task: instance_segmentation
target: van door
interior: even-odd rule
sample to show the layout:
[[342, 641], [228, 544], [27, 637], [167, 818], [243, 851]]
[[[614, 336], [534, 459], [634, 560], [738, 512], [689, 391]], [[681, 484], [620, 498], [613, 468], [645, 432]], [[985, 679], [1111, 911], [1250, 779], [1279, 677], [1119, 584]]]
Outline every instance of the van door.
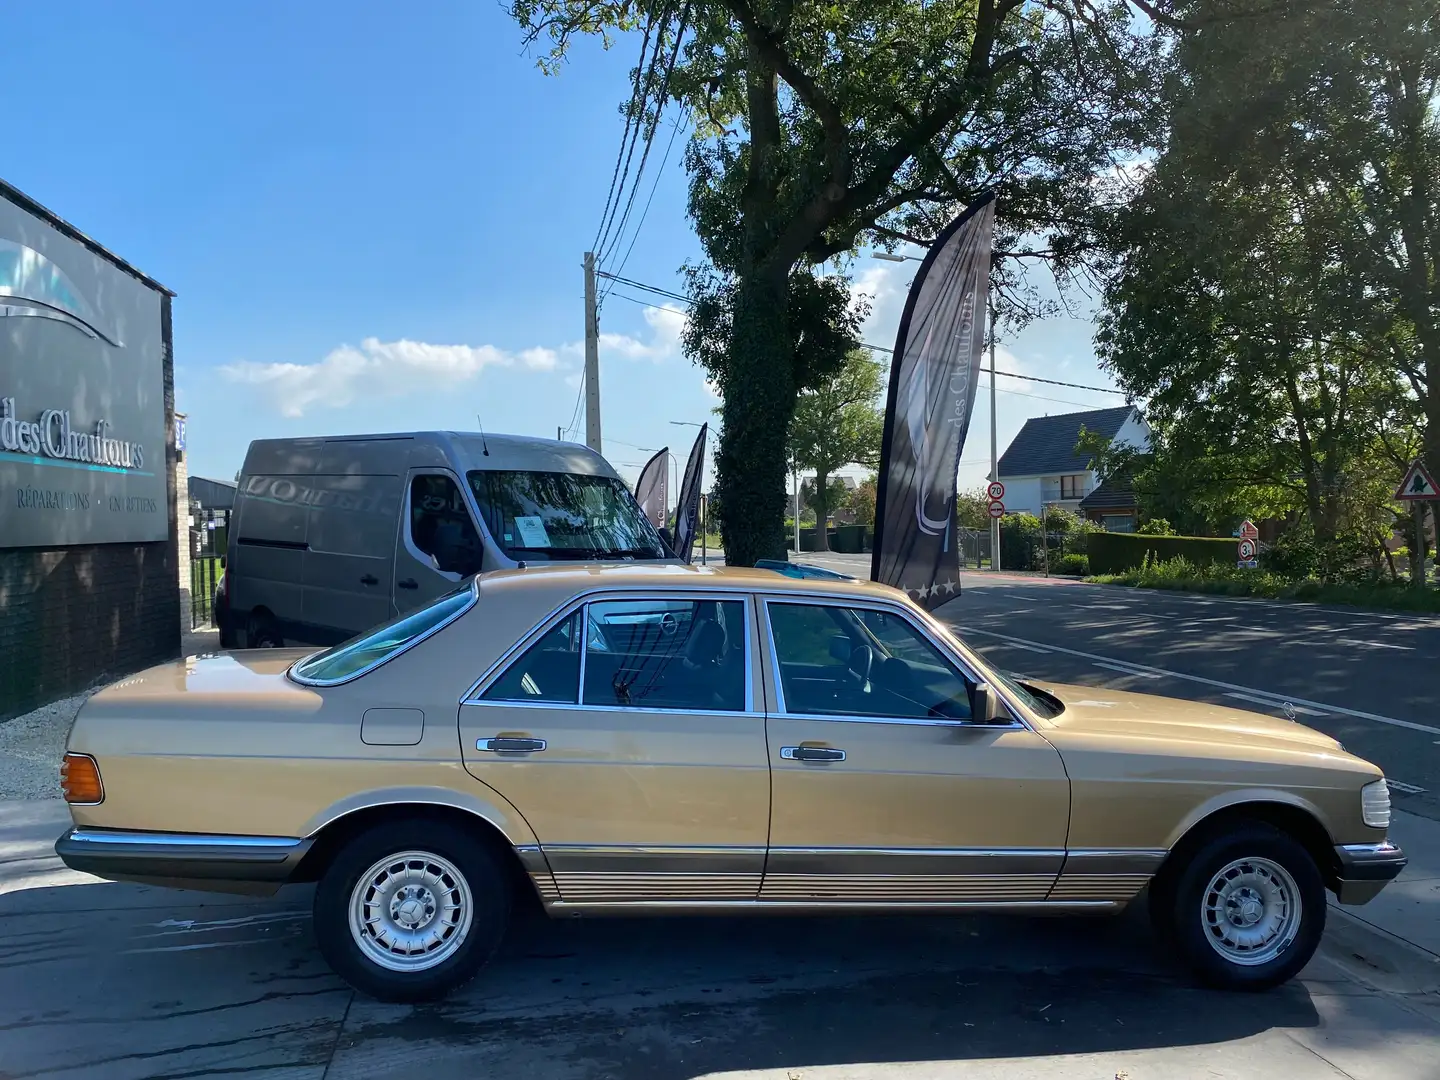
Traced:
[[395, 543], [403, 493], [400, 475], [321, 475], [307, 478], [312, 491], [305, 558], [302, 610], [308, 642], [326, 645], [341, 642], [390, 619]]
[[233, 532], [226, 577], [230, 609], [247, 647], [281, 645], [297, 639], [302, 630], [301, 584], [307, 543], [307, 516], [303, 480], [292, 475], [243, 475], [237, 494], [231, 525]]
[[453, 473], [440, 469], [416, 469], [410, 471], [394, 564], [394, 608], [396, 614], [402, 614], [453, 590], [460, 581], [481, 571], [483, 547], [480, 534], [468, 509], [459, 484]]

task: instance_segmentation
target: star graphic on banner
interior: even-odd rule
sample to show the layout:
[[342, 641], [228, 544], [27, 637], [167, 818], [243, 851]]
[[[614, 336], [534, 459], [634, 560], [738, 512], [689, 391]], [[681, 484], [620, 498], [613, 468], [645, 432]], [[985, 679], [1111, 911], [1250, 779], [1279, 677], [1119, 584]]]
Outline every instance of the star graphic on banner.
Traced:
[[953, 595], [955, 592], [955, 588], [956, 582], [953, 580], [947, 580], [941, 584], [936, 586], [936, 591], [943, 587], [947, 595]]
[[927, 599], [933, 590], [928, 586], [922, 586], [918, 591], [918, 595], [921, 600]]

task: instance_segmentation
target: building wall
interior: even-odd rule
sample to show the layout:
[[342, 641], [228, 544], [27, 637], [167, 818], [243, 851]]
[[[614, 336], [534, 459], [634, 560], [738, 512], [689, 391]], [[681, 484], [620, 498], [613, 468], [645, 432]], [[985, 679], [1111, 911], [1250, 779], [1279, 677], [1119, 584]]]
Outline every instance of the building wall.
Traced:
[[[145, 667], [179, 656], [180, 640], [177, 580], [177, 509], [173, 439], [166, 439], [169, 538], [158, 542], [0, 549], [0, 720], [8, 719], [48, 702], [108, 682]], [[173, 416], [174, 395], [169, 296], [162, 301], [164, 406], [168, 426]]]
[[1112, 442], [1112, 446], [1131, 446], [1143, 451], [1148, 451], [1150, 447], [1150, 429], [1148, 425], [1140, 416], [1138, 411], [1132, 410], [1131, 415], [1120, 428]]
[[1005, 486], [1005, 494], [1003, 500], [1007, 512], [1039, 514], [1041, 510], [1042, 490], [1040, 477], [1020, 477], [1014, 478], [1001, 476], [1001, 480]]

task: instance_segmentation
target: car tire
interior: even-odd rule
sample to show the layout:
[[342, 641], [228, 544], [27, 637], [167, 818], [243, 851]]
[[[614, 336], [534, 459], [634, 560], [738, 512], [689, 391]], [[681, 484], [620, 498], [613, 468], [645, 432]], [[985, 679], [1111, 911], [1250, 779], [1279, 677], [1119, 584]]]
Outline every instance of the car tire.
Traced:
[[416, 819], [381, 824], [357, 836], [342, 848], [321, 877], [314, 895], [314, 930], [321, 953], [335, 972], [354, 988], [381, 1001], [403, 1003], [436, 1000], [472, 979], [498, 948], [509, 921], [511, 894], [506, 867], [486, 843], [460, 828], [442, 821]]
[[1321, 874], [1309, 852], [1288, 834], [1261, 822], [1246, 822], [1210, 837], [1152, 894], [1153, 914], [1160, 922], [1160, 941], [1174, 948], [1202, 983], [1220, 989], [1257, 991], [1269, 989], [1289, 980], [1307, 964], [1318, 947], [1326, 920], [1326, 892]]
[[273, 619], [267, 616], [252, 614], [247, 623], [245, 647], [252, 649], [267, 648], [284, 648], [284, 641], [274, 623]]

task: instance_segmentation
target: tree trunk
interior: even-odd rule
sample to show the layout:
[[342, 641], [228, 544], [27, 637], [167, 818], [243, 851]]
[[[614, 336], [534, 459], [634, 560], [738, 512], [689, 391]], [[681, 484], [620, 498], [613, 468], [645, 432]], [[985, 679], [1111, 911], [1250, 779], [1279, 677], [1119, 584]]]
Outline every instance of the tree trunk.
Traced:
[[729, 381], [722, 411], [723, 424], [717, 459], [717, 490], [724, 508], [722, 526], [727, 565], [751, 566], [761, 558], [784, 558], [784, 519], [786, 503], [786, 439], [795, 404], [793, 368], [787, 325], [787, 277], [753, 278], [742, 285], [733, 314]]
[[815, 481], [815, 501], [816, 515], [815, 551], [820, 552], [828, 551], [828, 518], [829, 510], [828, 473], [817, 470]]

